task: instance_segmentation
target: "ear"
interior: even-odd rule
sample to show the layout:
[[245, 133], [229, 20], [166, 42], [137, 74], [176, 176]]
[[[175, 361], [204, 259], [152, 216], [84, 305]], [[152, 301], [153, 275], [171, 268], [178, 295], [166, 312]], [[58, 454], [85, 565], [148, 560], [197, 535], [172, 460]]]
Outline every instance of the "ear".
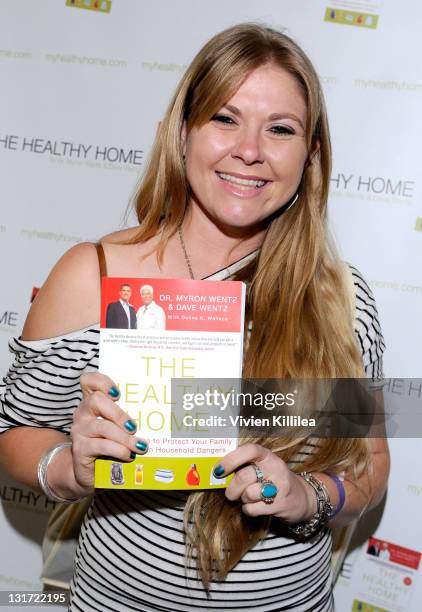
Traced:
[[305, 167], [307, 167], [311, 164], [312, 164], [313, 159], [318, 153], [320, 149], [320, 141], [318, 138], [313, 144], [308, 154], [308, 155], [307, 159], [305, 163]]

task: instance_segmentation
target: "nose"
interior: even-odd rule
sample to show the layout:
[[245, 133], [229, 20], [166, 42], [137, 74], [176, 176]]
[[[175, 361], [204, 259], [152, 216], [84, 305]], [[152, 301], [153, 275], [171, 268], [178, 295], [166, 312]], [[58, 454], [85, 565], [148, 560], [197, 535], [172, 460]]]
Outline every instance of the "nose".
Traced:
[[236, 141], [233, 146], [232, 152], [231, 154], [233, 158], [242, 160], [246, 165], [261, 164], [264, 162], [262, 146], [259, 130], [252, 128], [246, 129], [246, 128], [238, 132]]

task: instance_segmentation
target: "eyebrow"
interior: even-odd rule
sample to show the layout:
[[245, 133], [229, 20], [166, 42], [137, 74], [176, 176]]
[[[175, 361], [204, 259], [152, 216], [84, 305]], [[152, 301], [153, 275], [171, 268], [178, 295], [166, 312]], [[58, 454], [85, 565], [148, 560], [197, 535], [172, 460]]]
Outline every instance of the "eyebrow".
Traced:
[[[295, 121], [300, 125], [303, 130], [306, 130], [302, 122], [298, 116], [292, 113], [272, 113], [268, 118], [269, 121], [274, 121], [281, 120], [287, 118], [291, 119]], [[225, 108], [236, 116], [241, 116], [241, 111], [236, 107], [227, 103], [223, 108]]]

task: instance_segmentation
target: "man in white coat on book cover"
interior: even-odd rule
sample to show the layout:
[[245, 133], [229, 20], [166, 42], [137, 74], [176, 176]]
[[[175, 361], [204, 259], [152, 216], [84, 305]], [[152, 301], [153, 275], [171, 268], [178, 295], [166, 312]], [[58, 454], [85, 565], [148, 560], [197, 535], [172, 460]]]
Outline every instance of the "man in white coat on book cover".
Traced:
[[153, 287], [149, 285], [144, 285], [140, 288], [140, 292], [143, 304], [137, 311], [137, 329], [166, 329], [166, 316], [163, 308], [156, 304], [153, 298]]

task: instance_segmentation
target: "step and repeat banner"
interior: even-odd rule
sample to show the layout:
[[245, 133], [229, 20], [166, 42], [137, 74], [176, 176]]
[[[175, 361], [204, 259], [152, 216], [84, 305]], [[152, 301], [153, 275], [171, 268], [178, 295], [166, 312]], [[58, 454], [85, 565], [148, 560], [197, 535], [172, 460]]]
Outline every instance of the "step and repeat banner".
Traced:
[[[396, 380], [390, 391], [403, 396], [422, 393], [401, 379], [421, 376], [422, 370], [422, 183], [421, 168], [422, 140], [422, 74], [420, 69], [422, 6], [418, 0], [326, 0], [240, 0], [224, 1], [162, 0], [152, 3], [133, 0], [17, 0], [0, 3], [0, 77], [3, 94], [0, 99], [0, 167], [1, 179], [0, 250], [2, 281], [0, 304], [0, 368], [4, 373], [11, 362], [7, 344], [11, 336], [19, 335], [32, 298], [59, 256], [78, 241], [94, 241], [110, 231], [135, 223], [127, 207], [143, 169], [156, 129], [178, 80], [199, 47], [215, 33], [238, 22], [256, 21], [280, 28], [297, 40], [313, 60], [325, 89], [332, 134], [334, 158], [329, 210], [332, 232], [343, 258], [359, 268], [375, 293], [387, 348], [385, 355], [385, 375]], [[422, 447], [419, 439], [396, 439], [391, 442], [392, 472], [386, 503], [365, 517], [356, 532], [335, 589], [338, 610], [407, 612], [419, 610], [422, 593], [420, 558], [422, 551], [422, 480], [418, 462]], [[54, 505], [0, 472], [0, 590], [40, 590], [41, 539], [48, 515]]]

